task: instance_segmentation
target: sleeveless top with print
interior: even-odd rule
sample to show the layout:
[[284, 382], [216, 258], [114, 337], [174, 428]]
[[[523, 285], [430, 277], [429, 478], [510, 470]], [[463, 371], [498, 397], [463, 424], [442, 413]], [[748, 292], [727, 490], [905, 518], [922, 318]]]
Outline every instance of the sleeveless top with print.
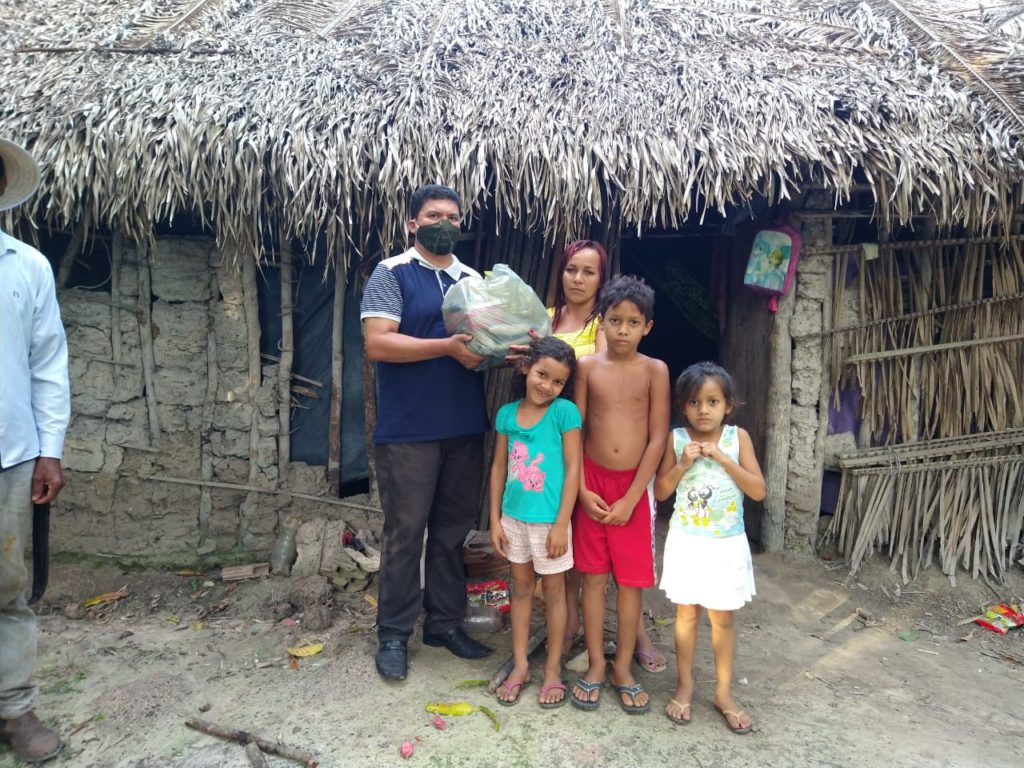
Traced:
[[[743, 503], [744, 495], [735, 482], [719, 463], [709, 458], [699, 457], [681, 479], [677, 488], [673, 515], [669, 526], [686, 533], [721, 538], [744, 534]], [[733, 425], [725, 425], [718, 444], [719, 449], [732, 460], [738, 462], [739, 456], [738, 428]], [[673, 445], [677, 459], [691, 440], [685, 428], [673, 429]]]

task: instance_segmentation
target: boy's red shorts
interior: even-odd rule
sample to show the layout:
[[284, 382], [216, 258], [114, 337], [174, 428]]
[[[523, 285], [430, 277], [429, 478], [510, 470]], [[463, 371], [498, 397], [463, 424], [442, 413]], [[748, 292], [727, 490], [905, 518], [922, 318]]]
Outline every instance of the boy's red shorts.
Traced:
[[[578, 502], [573, 515], [572, 528], [574, 567], [582, 573], [612, 573], [617, 583], [623, 586], [645, 588], [655, 586], [654, 547], [654, 505], [651, 489], [649, 485], [635, 507], [629, 520], [624, 526], [605, 525], [592, 520]], [[610, 505], [624, 496], [635, 476], [636, 470], [610, 470], [583, 456], [583, 469], [586, 487], [596, 493]]]

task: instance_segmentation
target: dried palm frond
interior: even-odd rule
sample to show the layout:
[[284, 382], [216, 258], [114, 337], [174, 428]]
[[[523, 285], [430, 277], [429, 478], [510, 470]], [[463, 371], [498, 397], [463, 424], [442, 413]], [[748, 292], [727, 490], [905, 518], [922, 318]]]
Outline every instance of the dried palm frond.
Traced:
[[[464, 196], [471, 220], [490, 207], [551, 241], [613, 211], [627, 228], [678, 227], [688, 218], [760, 198], [783, 202], [806, 184], [826, 186], [841, 203], [865, 177], [883, 222], [908, 222], [921, 213], [933, 214], [941, 227], [964, 226], [973, 232], [1008, 231], [1013, 211], [1024, 203], [1024, 151], [1018, 126], [993, 97], [964, 90], [964, 68], [941, 57], [916, 26], [889, 5], [782, 1], [769, 8], [754, 0], [375, 0], [163, 1], [95, 4], [77, 0], [0, 0], [0, 16], [20, 20], [0, 33], [0, 82], [6, 95], [0, 114], [6, 134], [27, 143], [43, 164], [43, 193], [17, 213], [26, 220], [72, 229], [88, 210], [93, 224], [145, 242], [158, 224], [186, 214], [202, 221], [233, 256], [258, 255], [267, 235], [309, 242], [325, 235], [332, 254], [342, 258], [388, 253], [404, 242], [407, 196], [424, 181], [450, 183]], [[985, 22], [956, 16], [967, 31], [954, 50], [1004, 96], [1023, 69], [1014, 41]], [[946, 10], [928, 14], [929, 29], [949, 29]]]
[[935, 4], [917, 2], [913, 0], [873, 0], [876, 6], [890, 6], [911, 23], [907, 33], [921, 35], [923, 43], [933, 49], [941, 62], [953, 71], [960, 71], [968, 85], [988, 92], [1009, 116], [1018, 122], [1018, 130], [1024, 127], [1024, 101], [1022, 95], [1021, 81], [1014, 79], [1004, 82], [1002, 73], [997, 70], [989, 72], [990, 66], [1001, 64], [1001, 56], [992, 60], [985, 50], [971, 52], [964, 44], [966, 30], [963, 21], [947, 14], [935, 14]]
[[194, 30], [209, 25], [212, 17], [219, 15], [222, 19], [233, 11], [239, 0], [168, 0], [156, 8], [144, 6], [139, 9], [137, 14], [126, 26], [127, 38], [123, 41], [126, 45], [142, 48], [164, 35], [171, 35], [180, 30]]

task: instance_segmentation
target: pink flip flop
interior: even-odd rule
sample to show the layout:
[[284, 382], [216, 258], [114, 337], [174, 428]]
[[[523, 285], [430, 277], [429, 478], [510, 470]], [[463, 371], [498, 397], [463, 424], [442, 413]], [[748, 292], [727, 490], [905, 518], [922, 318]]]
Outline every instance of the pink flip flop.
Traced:
[[[560, 682], [542, 687], [540, 691], [540, 698], [539, 702], [541, 707], [547, 709], [551, 709], [558, 708], [564, 705], [568, 699], [568, 695], [566, 694], [567, 686], [566, 682]], [[543, 697], [551, 690], [563, 690], [563, 696], [560, 700], [553, 702], [547, 702], [543, 701]]]
[[507, 700], [496, 697], [500, 705], [510, 707], [516, 705], [520, 700], [523, 689], [529, 686], [531, 682], [531, 678], [527, 678], [521, 681], [507, 681], [501, 684], [500, 689], [511, 693], [515, 692], [515, 698]]

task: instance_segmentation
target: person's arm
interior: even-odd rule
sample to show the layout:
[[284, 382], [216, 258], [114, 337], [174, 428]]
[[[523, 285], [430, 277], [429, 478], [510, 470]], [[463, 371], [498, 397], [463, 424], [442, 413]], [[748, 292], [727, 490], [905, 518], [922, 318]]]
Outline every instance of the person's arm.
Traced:
[[666, 450], [656, 476], [654, 488], [655, 498], [659, 501], [663, 501], [670, 497], [676, 490], [683, 477], [692, 466], [694, 461], [702, 453], [700, 444], [693, 442], [688, 442], [684, 448], [682, 454], [677, 460], [672, 439], [669, 437], [666, 442]]
[[591, 491], [586, 487], [585, 474], [582, 468], [583, 449], [585, 444], [588, 377], [590, 362], [586, 357], [577, 362], [573, 390], [574, 401], [580, 413], [582, 426], [579, 454], [580, 454], [581, 468], [579, 473], [578, 498], [585, 512], [591, 519], [603, 523], [609, 507], [607, 503], [596, 493]]
[[29, 354], [29, 367], [31, 378], [31, 404], [40, 447], [40, 455], [35, 464], [32, 483], [32, 502], [39, 504], [50, 503], [65, 485], [61, 461], [64, 437], [70, 420], [70, 391], [68, 375], [68, 355], [65, 332], [61, 320], [52, 271], [44, 260], [39, 268], [34, 306]]
[[367, 358], [372, 361], [395, 363], [409, 363], [450, 356], [466, 367], [475, 367], [482, 359], [467, 348], [465, 343], [473, 337], [463, 334], [437, 339], [424, 339], [400, 333], [399, 329], [404, 309], [404, 296], [398, 280], [392, 271], [383, 264], [378, 264], [366, 284], [361, 303], [361, 317]]
[[670, 386], [667, 366], [660, 360], [651, 359], [648, 363], [650, 370], [650, 399], [648, 423], [648, 442], [642, 455], [633, 480], [623, 497], [611, 504], [609, 511], [605, 517], [605, 522], [614, 525], [624, 525], [628, 522], [633, 511], [654, 475], [663, 457], [669, 430], [670, 414]]
[[721, 451], [716, 444], [706, 443], [701, 446], [701, 454], [719, 463], [740, 489], [744, 495], [754, 501], [762, 501], [766, 495], [766, 485], [748, 433], [743, 428], [738, 428], [739, 450], [739, 463], [735, 462]]
[[508, 436], [498, 431], [496, 438], [489, 482], [489, 521], [491, 545], [497, 553], [503, 557], [507, 558], [507, 552], [508, 540], [500, 523], [501, 513], [501, 504], [507, 480], [508, 442]]
[[548, 556], [553, 559], [563, 556], [568, 549], [569, 535], [569, 527], [579, 488], [582, 451], [580, 447], [581, 443], [581, 428], [572, 428], [562, 433], [562, 443], [564, 467], [564, 476], [558, 514], [548, 536], [547, 545]]
[[463, 333], [440, 339], [423, 339], [399, 333], [399, 322], [386, 318], [370, 316], [363, 319], [363, 327], [367, 358], [373, 361], [396, 363], [408, 363], [448, 356], [453, 358], [466, 367], [472, 368], [479, 364], [483, 358], [469, 350], [466, 345], [473, 337]]

